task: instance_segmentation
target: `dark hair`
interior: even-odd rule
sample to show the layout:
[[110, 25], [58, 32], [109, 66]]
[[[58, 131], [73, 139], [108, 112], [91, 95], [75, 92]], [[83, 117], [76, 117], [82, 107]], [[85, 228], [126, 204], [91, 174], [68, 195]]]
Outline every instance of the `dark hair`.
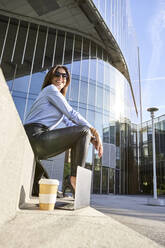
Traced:
[[61, 93], [65, 96], [66, 96], [66, 94], [68, 87], [70, 83], [70, 74], [66, 66], [60, 65], [56, 65], [54, 66], [50, 69], [46, 75], [41, 89], [43, 89], [49, 85], [52, 84], [52, 78], [53, 78], [55, 73], [58, 68], [63, 68], [68, 76], [67, 79], [66, 84], [62, 90], [61, 89]]

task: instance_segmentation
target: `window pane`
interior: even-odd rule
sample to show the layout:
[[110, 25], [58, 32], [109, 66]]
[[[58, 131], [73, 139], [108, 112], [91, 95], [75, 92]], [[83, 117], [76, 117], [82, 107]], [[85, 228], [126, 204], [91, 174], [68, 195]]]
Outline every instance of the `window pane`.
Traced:
[[73, 41], [73, 34], [71, 34], [67, 33], [66, 42], [65, 51], [64, 60], [64, 64], [68, 64], [71, 63], [72, 59], [72, 55]]
[[93, 82], [92, 84], [90, 80], [89, 87], [88, 104], [91, 105], [95, 106], [95, 96], [96, 86]]
[[81, 82], [80, 86], [81, 84], [80, 91], [80, 102], [85, 103], [87, 103], [87, 94], [88, 86], [87, 82], [83, 81], [81, 81]]
[[80, 106], [79, 110], [80, 114], [85, 118], [86, 118], [86, 109], [85, 108], [81, 108]]
[[77, 101], [78, 101], [78, 95], [79, 81], [76, 79], [72, 78], [71, 87], [71, 95], [70, 100]]
[[88, 120], [90, 124], [94, 126], [95, 124], [95, 112], [91, 110], [88, 110], [87, 114], [88, 112], [87, 116], [87, 120]]
[[[38, 71], [42, 66], [42, 62], [44, 50], [46, 37], [46, 28], [40, 27], [38, 35], [37, 45], [36, 47], [35, 58], [34, 63], [33, 72]], [[47, 44], [48, 46], [48, 43]], [[46, 60], [45, 61], [46, 63]], [[50, 63], [49, 64], [50, 66]]]
[[45, 71], [43, 72], [35, 73], [32, 75], [30, 89], [30, 93], [31, 93], [37, 96], [41, 90], [42, 85], [44, 81], [45, 75], [46, 77], [46, 73]]
[[15, 79], [14, 82], [13, 89], [14, 91], [18, 91], [27, 92], [28, 88], [28, 84], [29, 76], [23, 76], [25, 77], [20, 77]]
[[72, 74], [78, 75], [79, 77], [80, 73], [80, 66], [81, 52], [82, 38], [80, 36], [76, 36], [75, 39], [74, 55], [74, 61], [72, 65]]
[[22, 121], [23, 119], [24, 113], [25, 103], [25, 99], [23, 94], [18, 94], [20, 95], [16, 94], [19, 96], [14, 96], [13, 94], [13, 99], [16, 106], [18, 112], [21, 119]]
[[103, 88], [101, 87], [97, 87], [97, 107], [101, 109], [103, 108]]
[[17, 64], [21, 64], [23, 52], [24, 50], [24, 48], [26, 37], [28, 25], [27, 22], [25, 22], [21, 21], [20, 24], [19, 32], [18, 35], [16, 45], [14, 57], [13, 61], [16, 65], [17, 62]]
[[[65, 32], [61, 31], [58, 31], [57, 42], [56, 46], [55, 59], [54, 63], [57, 64], [62, 64], [63, 48], [64, 44], [64, 40]], [[50, 47], [49, 45], [49, 50], [52, 55], [52, 52], [50, 48]], [[53, 34], [52, 36], [52, 41], [53, 39]]]

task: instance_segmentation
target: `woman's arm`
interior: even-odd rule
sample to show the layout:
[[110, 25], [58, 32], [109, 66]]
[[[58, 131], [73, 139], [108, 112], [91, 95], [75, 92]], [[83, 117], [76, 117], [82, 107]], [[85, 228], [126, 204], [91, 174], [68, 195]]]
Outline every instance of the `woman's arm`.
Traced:
[[91, 126], [89, 122], [78, 112], [73, 109], [69, 104], [66, 99], [58, 90], [54, 85], [50, 85], [52, 86], [47, 86], [49, 87], [47, 91], [47, 97], [49, 102], [53, 105], [61, 112], [70, 120], [78, 125], [85, 125], [89, 127], [90, 128]]
[[77, 125], [70, 120], [64, 115], [63, 116], [63, 121], [64, 121], [66, 126], [68, 127]]
[[98, 152], [99, 157], [101, 157], [103, 153], [103, 149], [101, 139], [96, 129], [78, 112], [73, 109], [69, 104], [66, 99], [58, 90], [55, 85], [50, 85], [47, 92], [48, 92], [47, 97], [49, 102], [52, 104], [61, 112], [70, 120], [78, 125], [85, 125], [89, 127], [92, 135], [93, 135], [94, 139], [93, 139], [92, 143], [95, 147]]

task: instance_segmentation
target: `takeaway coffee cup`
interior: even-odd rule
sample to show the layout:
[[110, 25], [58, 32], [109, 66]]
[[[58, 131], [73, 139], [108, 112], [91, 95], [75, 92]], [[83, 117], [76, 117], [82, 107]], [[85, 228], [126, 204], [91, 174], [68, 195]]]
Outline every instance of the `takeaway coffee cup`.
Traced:
[[40, 210], [53, 210], [56, 202], [57, 191], [58, 189], [59, 181], [55, 179], [40, 179], [39, 184], [39, 206]]

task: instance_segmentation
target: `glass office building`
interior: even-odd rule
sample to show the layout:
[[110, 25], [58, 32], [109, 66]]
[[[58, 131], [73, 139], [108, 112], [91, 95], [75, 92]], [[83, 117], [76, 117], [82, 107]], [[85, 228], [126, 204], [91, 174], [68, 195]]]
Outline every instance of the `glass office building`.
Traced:
[[[67, 66], [71, 73], [71, 82], [66, 96], [68, 101], [74, 109], [80, 112], [99, 132], [103, 141], [104, 149], [104, 154], [102, 159], [98, 158], [96, 151], [90, 146], [86, 167], [93, 171], [93, 193], [119, 193], [128, 194], [137, 192], [137, 173], [138, 169], [135, 157], [131, 155], [136, 151], [136, 142], [132, 145], [132, 135], [135, 141], [135, 130], [131, 128], [131, 119], [136, 117], [138, 110], [138, 104], [137, 65], [136, 42], [133, 29], [130, 23], [128, 0], [108, 0], [86, 1], [83, 6], [84, 1], [80, 1], [78, 6], [75, 0], [68, 1], [68, 6], [65, 6], [66, 1], [62, 1], [64, 5], [63, 10], [69, 9], [74, 18], [83, 9], [83, 14], [81, 23], [85, 23], [90, 6], [93, 16], [88, 15], [88, 19], [97, 18], [102, 21], [95, 23], [95, 28], [92, 34], [90, 34], [90, 25], [84, 27], [84, 34], [81, 25], [74, 27], [77, 23], [72, 24], [73, 28], [66, 28], [67, 23], [64, 24], [62, 19], [58, 18], [61, 12], [62, 6], [58, 5], [58, 1], [53, 2], [57, 4], [54, 8], [55, 13], [57, 13], [55, 23], [52, 23], [54, 18], [51, 14], [51, 8], [43, 14], [41, 9], [36, 10], [32, 1], [27, 1], [27, 12], [26, 16], [20, 14], [24, 11], [23, 7], [12, 8], [12, 6], [6, 6], [5, 10], [0, 12], [0, 25], [1, 29], [0, 40], [0, 63], [9, 87], [12, 96], [21, 119], [23, 122], [31, 106], [41, 89], [41, 86], [48, 69], [55, 64], [63, 64]], [[102, 36], [102, 41], [93, 38], [97, 30], [98, 34], [100, 29], [98, 25], [102, 25], [107, 30], [107, 34], [112, 37], [112, 42], [108, 49], [105, 45], [106, 40]], [[72, 16], [67, 16], [67, 11], [65, 16], [66, 22], [71, 23]], [[38, 20], [33, 13], [34, 8], [39, 17], [46, 16]], [[121, 57], [121, 61], [114, 60], [119, 53]], [[123, 69], [119, 69], [119, 62], [123, 63]], [[118, 54], [113, 47], [114, 43], [118, 49]], [[47, 14], [50, 21], [46, 20]], [[18, 0], [14, 0], [18, 4]]]
[[[147, 121], [142, 124], [141, 136], [140, 143], [140, 189], [141, 193], [148, 194], [153, 194], [153, 161], [152, 140], [152, 123], [151, 121]], [[156, 164], [157, 184], [157, 189], [158, 195], [165, 195], [165, 115], [160, 116], [154, 119], [155, 134], [156, 154]]]

